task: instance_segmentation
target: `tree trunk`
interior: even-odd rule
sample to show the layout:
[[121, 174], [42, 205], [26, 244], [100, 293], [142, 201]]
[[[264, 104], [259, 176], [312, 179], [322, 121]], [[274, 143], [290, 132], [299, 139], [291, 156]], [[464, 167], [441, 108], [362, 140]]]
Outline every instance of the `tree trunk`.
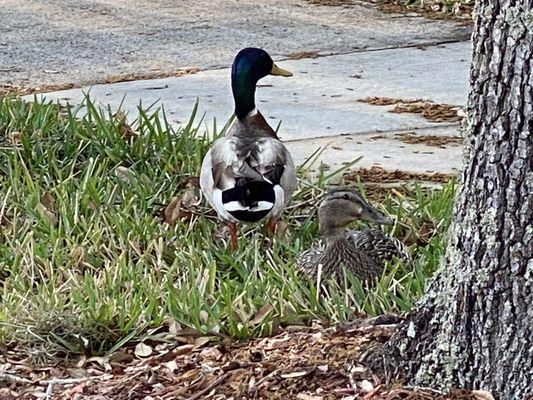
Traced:
[[533, 395], [533, 138], [533, 78], [531, 73], [533, 50], [533, 0], [482, 0], [478, 3], [473, 41], [474, 46], [466, 127], [466, 163], [462, 177], [462, 188], [456, 200], [454, 218], [446, 258], [424, 296], [409, 316], [395, 337], [380, 350], [380, 357], [372, 357], [374, 367], [377, 361], [391, 372], [401, 375], [413, 384], [444, 389], [456, 387], [488, 390], [502, 399], [525, 399]]

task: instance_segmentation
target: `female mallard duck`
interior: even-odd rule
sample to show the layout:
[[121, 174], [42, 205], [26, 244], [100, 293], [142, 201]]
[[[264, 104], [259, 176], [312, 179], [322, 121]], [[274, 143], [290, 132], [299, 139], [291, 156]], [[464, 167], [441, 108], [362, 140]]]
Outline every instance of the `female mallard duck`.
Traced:
[[333, 190], [327, 193], [318, 211], [319, 227], [319, 233], [322, 237], [315, 246], [301, 254], [297, 262], [297, 269], [315, 278], [321, 268], [321, 276], [326, 278], [341, 272], [343, 266], [361, 279], [368, 280], [380, 276], [384, 267], [384, 263], [395, 257], [406, 259], [408, 256], [402, 243], [386, 235], [383, 231], [376, 229], [369, 229], [362, 231], [347, 230], [346, 225], [359, 219], [378, 224], [392, 224], [393, 222], [367, 203], [361, 196], [357, 190], [352, 188], [343, 188]]
[[215, 209], [219, 218], [229, 224], [232, 248], [237, 248], [236, 222], [253, 223], [265, 219], [269, 220], [267, 227], [270, 233], [274, 232], [276, 222], [284, 208], [289, 203], [296, 185], [296, 172], [291, 155], [255, 106], [255, 93], [257, 81], [268, 75], [292, 76], [293, 74], [276, 66], [271, 58], [264, 50], [255, 48], [245, 48], [238, 53], [233, 63], [231, 78], [235, 109], [236, 120], [225, 136], [215, 141], [203, 160], [200, 176], [200, 187], [210, 205]]

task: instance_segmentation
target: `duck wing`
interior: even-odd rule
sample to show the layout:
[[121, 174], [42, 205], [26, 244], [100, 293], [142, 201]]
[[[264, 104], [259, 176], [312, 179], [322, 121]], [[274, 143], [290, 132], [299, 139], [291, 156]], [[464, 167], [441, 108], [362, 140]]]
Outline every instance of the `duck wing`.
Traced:
[[314, 278], [316, 278], [320, 262], [319, 261], [326, 248], [325, 241], [321, 240], [317, 240], [313, 246], [300, 254], [296, 262], [296, 271]]
[[388, 261], [390, 261], [395, 257], [400, 259], [406, 262], [410, 262], [410, 256], [405, 245], [397, 239], [389, 236], [379, 229], [368, 229], [361, 231], [350, 231], [350, 237], [356, 247], [383, 264]]
[[383, 269], [377, 260], [371, 258], [369, 255], [357, 248], [349, 237], [343, 237], [328, 243], [324, 240], [318, 241], [315, 246], [301, 254], [297, 261], [296, 267], [298, 271], [316, 279], [318, 274], [319, 269], [322, 269], [322, 276], [324, 279], [335, 277], [342, 286], [343, 276], [343, 268], [349, 271], [362, 280], [371, 280], [379, 276]]

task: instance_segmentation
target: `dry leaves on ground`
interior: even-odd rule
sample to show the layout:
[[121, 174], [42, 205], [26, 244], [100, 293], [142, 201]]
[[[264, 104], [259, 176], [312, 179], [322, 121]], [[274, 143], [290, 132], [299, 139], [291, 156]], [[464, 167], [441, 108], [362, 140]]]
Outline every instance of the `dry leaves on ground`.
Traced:
[[122, 138], [126, 141], [137, 138], [138, 135], [128, 122], [125, 114], [122, 110], [118, 110], [113, 116], [116, 121], [117, 121], [120, 134]]
[[369, 104], [374, 105], [383, 106], [394, 105], [400, 103], [408, 104], [413, 103], [421, 102], [422, 100], [421, 99], [409, 100], [405, 100], [386, 97], [370, 96], [357, 100], [360, 102]]
[[430, 122], [457, 122], [461, 120], [461, 107], [452, 105], [434, 103], [430, 101], [425, 101], [420, 99], [412, 100], [408, 100], [374, 96], [360, 99], [357, 101], [364, 103], [381, 106], [396, 105], [387, 112], [396, 113], [411, 113], [418, 114]]
[[133, 81], [140, 80], [146, 80], [166, 78], [173, 77], [179, 77], [187, 75], [194, 74], [201, 70], [198, 68], [186, 68], [173, 71], [155, 71], [147, 73], [137, 73], [125, 74], [110, 76], [106, 77], [103, 81], [97, 83], [113, 83]]
[[424, 144], [428, 146], [432, 146], [442, 148], [446, 148], [445, 145], [453, 145], [458, 146], [463, 144], [463, 138], [459, 136], [450, 136], [430, 135], [426, 135], [416, 134], [413, 132], [407, 132], [403, 133], [395, 134], [393, 137], [405, 143], [410, 144]]
[[369, 0], [372, 4], [377, 4], [379, 10], [386, 13], [402, 14], [415, 13], [428, 19], [437, 20], [452, 20], [467, 25], [471, 25], [472, 21], [473, 1], [460, 0], [452, 2], [445, 2], [441, 0], [428, 0], [417, 2], [412, 4], [406, 5], [400, 1], [380, 0]]
[[15, 95], [22, 96], [32, 94], [45, 93], [70, 89], [83, 87], [84, 86], [97, 84], [112, 83], [126, 82], [138, 80], [146, 80], [159, 79], [173, 77], [177, 77], [194, 74], [202, 70], [198, 68], [186, 68], [172, 71], [156, 71], [145, 73], [134, 73], [109, 76], [102, 79], [72, 83], [61, 83], [31, 87], [17, 86], [0, 83], [0, 97], [10, 95]]
[[314, 5], [321, 6], [342, 6], [354, 4], [354, 0], [307, 0], [309, 3]]
[[203, 217], [215, 217], [212, 213], [208, 215], [206, 214], [202, 214], [199, 208], [202, 201], [202, 199], [197, 188], [188, 183], [187, 186], [189, 188], [177, 196], [173, 197], [163, 211], [163, 218], [165, 222], [172, 226], [179, 220], [185, 219], [186, 220], [191, 220], [195, 216], [203, 215]]
[[301, 52], [297, 52], [291, 53], [287, 55], [287, 59], [292, 60], [296, 60], [308, 58], [315, 58], [319, 57], [319, 53], [315, 51], [299, 51]]
[[446, 183], [458, 175], [456, 174], [434, 173], [415, 173], [399, 170], [390, 171], [377, 166], [374, 166], [370, 168], [363, 168], [355, 169], [346, 173], [343, 178], [350, 180], [356, 180], [360, 179], [364, 184], [369, 183], [380, 183], [403, 182], [414, 180], [425, 182]]

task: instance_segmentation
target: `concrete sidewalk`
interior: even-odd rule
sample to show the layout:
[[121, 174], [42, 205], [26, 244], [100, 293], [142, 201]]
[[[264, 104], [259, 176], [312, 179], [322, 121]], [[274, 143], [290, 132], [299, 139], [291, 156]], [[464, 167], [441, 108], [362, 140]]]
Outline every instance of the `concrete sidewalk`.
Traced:
[[[417, 99], [458, 106], [465, 105], [468, 87], [468, 71], [470, 63], [470, 42], [458, 42], [421, 47], [412, 47], [354, 53], [309, 59], [279, 61], [279, 65], [294, 72], [292, 78], [268, 77], [261, 81], [256, 95], [258, 107], [274, 128], [281, 122], [280, 138], [286, 142], [297, 163], [301, 163], [319, 148], [326, 148], [319, 159], [328, 165], [337, 166], [362, 156], [359, 167], [380, 166], [387, 169], [399, 169], [416, 173], [435, 172], [450, 173], [461, 167], [461, 142], [448, 137], [458, 136], [459, 126], [457, 122], [431, 122], [417, 114], [388, 112], [394, 106], [378, 106], [357, 101], [366, 97], [386, 97], [406, 100]], [[103, 106], [115, 109], [121, 104], [130, 117], [137, 115], [138, 104], [163, 106], [171, 122], [177, 126], [188, 120], [195, 101], [199, 98], [199, 114], [204, 116], [206, 130], [211, 129], [215, 117], [219, 127], [225, 123], [233, 111], [233, 102], [230, 90], [230, 69], [225, 68], [200, 72], [181, 77], [100, 85], [45, 94], [45, 98], [75, 105], [81, 103], [86, 93]], [[418, 142], [404, 139], [406, 131], [421, 138]], [[443, 137], [444, 142], [423, 139], [432, 136]]]

